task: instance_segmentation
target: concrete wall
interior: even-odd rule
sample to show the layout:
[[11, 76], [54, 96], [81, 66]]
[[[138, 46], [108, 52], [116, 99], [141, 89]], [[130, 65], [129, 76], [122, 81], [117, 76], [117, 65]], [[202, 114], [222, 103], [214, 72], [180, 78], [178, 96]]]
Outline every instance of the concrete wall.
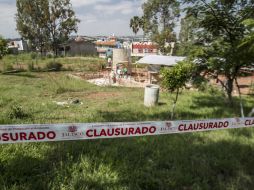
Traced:
[[66, 55], [73, 56], [81, 56], [92, 55], [96, 55], [97, 53], [97, 51], [95, 47], [95, 44], [94, 44], [90, 42], [77, 42], [73, 41], [69, 44], [69, 47], [66, 51]]
[[116, 70], [116, 65], [119, 63], [127, 62], [125, 63], [128, 64], [128, 74], [131, 74], [131, 51], [126, 49], [113, 49], [113, 69]]

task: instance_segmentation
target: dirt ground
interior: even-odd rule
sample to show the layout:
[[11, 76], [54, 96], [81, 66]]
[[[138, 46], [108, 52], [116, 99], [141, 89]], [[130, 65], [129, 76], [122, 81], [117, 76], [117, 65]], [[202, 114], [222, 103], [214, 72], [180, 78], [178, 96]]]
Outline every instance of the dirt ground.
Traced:
[[[238, 80], [238, 85], [239, 83], [241, 93], [247, 95], [254, 95], [254, 73], [252, 73], [252, 75], [247, 76], [243, 77], [239, 77]], [[233, 96], [234, 95], [238, 95], [238, 92], [236, 84], [234, 84]], [[226, 81], [225, 77], [221, 76], [219, 77], [225, 84], [226, 82]], [[212, 83], [216, 84], [215, 80], [214, 82], [213, 80]], [[218, 86], [221, 86], [221, 84], [217, 83]]]
[[[99, 86], [104, 86], [111, 85], [115, 86], [134, 87], [145, 87], [148, 83], [149, 85], [149, 77], [147, 72], [143, 69], [135, 69], [135, 72], [133, 69], [133, 73], [131, 77], [125, 78], [124, 77], [116, 79], [116, 83], [113, 84], [110, 78], [109, 73], [108, 71], [104, 71], [97, 73], [92, 73], [87, 74], [81, 73], [72, 74], [72, 77], [81, 79], [86, 80], [91, 83], [95, 84]], [[241, 93], [247, 95], [254, 95], [254, 73], [252, 73], [247, 76], [238, 78], [238, 82], [240, 87]], [[220, 88], [222, 88], [220, 83], [216, 83], [216, 80], [211, 80], [211, 83], [219, 87]], [[238, 91], [235, 83], [234, 86], [233, 95], [238, 95]], [[225, 83], [226, 83], [226, 78], [222, 76], [218, 77]]]
[[140, 70], [138, 75], [135, 71], [132, 75], [133, 76], [126, 76], [116, 77], [116, 81], [114, 84], [113, 82], [110, 76], [110, 75], [109, 71], [103, 71], [96, 73], [88, 73], [90, 74], [81, 73], [69, 74], [69, 77], [83, 80], [87, 80], [89, 82], [99, 86], [110, 86], [108, 85], [114, 86], [133, 87], [141, 87], [139, 88], [145, 87], [148, 83], [148, 79], [147, 72], [144, 72]]

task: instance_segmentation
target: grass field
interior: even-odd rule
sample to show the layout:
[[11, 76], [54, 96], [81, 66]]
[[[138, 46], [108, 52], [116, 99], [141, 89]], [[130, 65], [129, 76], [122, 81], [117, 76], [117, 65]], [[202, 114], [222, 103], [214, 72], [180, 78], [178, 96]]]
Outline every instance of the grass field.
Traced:
[[7, 72], [12, 70], [31, 71], [47, 71], [47, 64], [55, 62], [58, 63], [63, 64], [63, 66], [62, 70], [72, 71], [89, 72], [93, 72], [98, 70], [102, 68], [105, 64], [105, 60], [97, 57], [71, 57], [65, 58], [61, 57], [53, 58], [52, 56], [46, 57], [42, 57], [38, 54], [30, 53], [32, 54], [25, 53], [24, 54], [14, 55], [9, 55], [5, 56], [1, 61], [0, 59], [0, 71]]
[[[239, 129], [208, 132], [203, 132], [190, 134], [117, 139], [84, 141], [6, 145], [0, 145], [0, 189], [20, 190], [49, 189], [57, 190], [114, 189], [134, 190], [143, 189], [181, 189], [185, 190], [208, 189], [254, 189], [254, 129]], [[133, 121], [168, 120], [174, 95], [166, 93], [161, 93], [160, 100], [160, 105], [154, 108], [144, 108], [143, 103], [143, 89], [136, 89], [112, 87], [98, 87], [83, 81], [67, 78], [68, 72], [23, 72], [9, 75], [0, 75], [0, 124], [23, 123], [55, 123]], [[209, 89], [205, 92], [187, 91], [182, 91], [176, 110], [176, 119], [198, 119], [231, 117], [240, 116], [238, 102], [232, 109], [227, 105], [226, 100], [222, 93], [215, 89]], [[72, 99], [79, 99], [84, 105], [57, 106], [53, 101], [66, 101]], [[244, 103], [246, 114], [254, 105], [254, 98], [250, 96], [244, 96]]]

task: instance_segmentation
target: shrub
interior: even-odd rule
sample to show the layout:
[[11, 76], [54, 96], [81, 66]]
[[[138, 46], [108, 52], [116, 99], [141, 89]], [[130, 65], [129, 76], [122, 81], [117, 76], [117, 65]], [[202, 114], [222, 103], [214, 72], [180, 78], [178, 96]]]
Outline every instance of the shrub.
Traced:
[[25, 113], [25, 112], [22, 107], [23, 106], [17, 105], [13, 105], [10, 110], [8, 114], [8, 118], [11, 119], [21, 119], [25, 118], [29, 116], [29, 114]]
[[69, 89], [62, 87], [58, 87], [56, 90], [56, 94], [62, 94], [69, 91]]
[[31, 59], [36, 59], [37, 57], [37, 53], [34, 52], [30, 54]]
[[180, 89], [184, 88], [185, 87], [187, 82], [191, 80], [193, 71], [194, 70], [194, 66], [192, 63], [186, 62], [181, 62], [172, 68], [163, 68], [161, 71], [162, 78], [162, 82], [161, 83], [164, 88], [171, 92], [177, 91], [176, 92], [176, 96], [172, 107], [171, 116], [171, 120], [172, 118], [173, 120], [175, 107], [178, 100], [179, 93]]
[[2, 57], [8, 53], [7, 42], [7, 41], [0, 36], [0, 59], [2, 59]]
[[225, 95], [224, 91], [222, 89], [212, 85], [207, 85], [206, 92], [207, 92], [212, 95], [217, 96], [219, 96], [224, 97]]
[[183, 88], [188, 81], [190, 81], [191, 77], [192, 77], [193, 67], [194, 67], [191, 63], [185, 62], [181, 62], [172, 68], [163, 68], [161, 71], [162, 78], [162, 82], [161, 83], [163, 87], [172, 92], [175, 91], [179, 91], [179, 89]]
[[3, 70], [6, 71], [10, 71], [14, 70], [14, 68], [12, 64], [5, 64]]
[[33, 61], [32, 63], [29, 63], [28, 66], [28, 70], [30, 71], [34, 71], [35, 70]]
[[47, 63], [46, 68], [48, 71], [60, 71], [63, 65], [60, 63], [54, 61], [50, 61], [52, 62]]
[[100, 68], [98, 69], [102, 69], [102, 70], [106, 68], [106, 63], [104, 62], [100, 62], [99, 65]]
[[208, 84], [209, 86], [208, 82], [209, 82], [206, 78], [199, 76], [197, 76], [192, 79], [192, 83], [193, 87], [198, 89], [200, 91], [206, 91], [208, 88]]
[[52, 54], [47, 54], [47, 56], [46, 57], [50, 59], [54, 57], [53, 56]]

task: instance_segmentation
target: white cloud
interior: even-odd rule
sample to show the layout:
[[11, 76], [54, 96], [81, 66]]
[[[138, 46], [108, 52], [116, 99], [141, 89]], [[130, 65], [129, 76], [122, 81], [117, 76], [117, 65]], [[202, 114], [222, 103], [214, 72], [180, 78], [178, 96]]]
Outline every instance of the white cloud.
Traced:
[[143, 10], [142, 7], [138, 7], [138, 12], [137, 10], [138, 15], [142, 15], [143, 14]]
[[126, 15], [133, 13], [135, 9], [138, 9], [135, 6], [135, 2], [125, 1], [121, 1], [123, 2], [107, 5], [97, 5], [95, 6], [95, 10], [100, 11], [102, 11], [102, 13], [109, 14], [115, 14], [116, 16], [116, 18], [119, 13]]
[[0, 19], [0, 35], [3, 35], [5, 37], [17, 37], [18, 35], [17, 31], [16, 30], [15, 13], [16, 15], [16, 6], [12, 4], [2, 3], [0, 5], [1, 18]]
[[81, 7], [91, 5], [99, 3], [108, 3], [111, 1], [109, 0], [71, 0], [71, 2], [73, 6], [74, 7], [78, 7], [76, 8]]
[[[129, 27], [129, 21], [133, 16], [142, 14], [141, 5], [145, 0], [71, 0], [72, 4], [77, 16], [81, 21], [78, 26], [79, 26], [78, 34], [90, 35], [111, 34], [113, 33], [121, 35], [129, 34], [133, 34]], [[0, 34], [7, 38], [19, 37], [16, 27], [15, 17], [16, 9], [15, 0], [0, 0], [0, 14], [1, 12], [0, 21]]]
[[98, 19], [95, 15], [91, 14], [87, 14], [83, 15], [79, 14], [78, 13], [77, 18], [80, 19], [82, 23], [93, 23], [97, 21], [98, 21]]
[[[84, 35], [92, 35], [90, 36], [97, 35], [113, 35], [111, 34], [120, 35], [133, 35], [133, 33], [129, 27], [129, 20], [115, 19], [114, 20], [110, 20], [100, 21], [94, 23], [90, 23], [84, 24], [86, 23], [80, 23], [79, 28], [79, 33], [77, 34]], [[143, 33], [138, 33], [141, 34]]]
[[133, 35], [133, 33], [129, 27], [129, 22], [132, 17], [136, 15], [142, 15], [142, 11], [141, 6], [142, 0], [127, 1], [127, 0], [116, 1], [109, 3], [95, 4], [92, 6], [84, 9], [84, 13], [79, 10], [77, 17], [82, 20], [79, 26], [79, 34], [90, 35], [109, 35], [113, 34], [120, 35]]

